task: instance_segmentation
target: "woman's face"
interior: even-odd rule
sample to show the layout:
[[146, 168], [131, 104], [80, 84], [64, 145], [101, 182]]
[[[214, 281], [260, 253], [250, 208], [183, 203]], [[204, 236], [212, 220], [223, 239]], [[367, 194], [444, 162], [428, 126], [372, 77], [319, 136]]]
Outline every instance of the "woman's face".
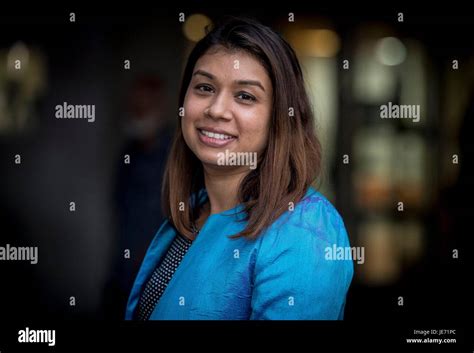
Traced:
[[267, 143], [272, 105], [272, 85], [265, 69], [257, 60], [244, 51], [231, 51], [221, 47], [211, 49], [196, 62], [191, 80], [187, 90], [184, 102], [184, 115], [182, 119], [182, 132], [187, 145], [202, 162], [205, 168], [250, 168], [223, 166], [221, 157], [228, 150], [230, 156], [239, 152], [250, 152], [259, 158]]

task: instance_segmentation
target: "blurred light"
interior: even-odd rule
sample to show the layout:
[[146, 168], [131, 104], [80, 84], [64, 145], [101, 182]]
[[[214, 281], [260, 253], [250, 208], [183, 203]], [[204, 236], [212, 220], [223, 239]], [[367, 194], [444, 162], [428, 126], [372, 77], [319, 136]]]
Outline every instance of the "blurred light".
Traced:
[[398, 246], [400, 251], [400, 255], [402, 258], [405, 265], [410, 265], [420, 259], [426, 246], [423, 232], [423, 228], [422, 224], [418, 221], [414, 220], [406, 220], [408, 221], [401, 222], [395, 225], [396, 234], [398, 242]]
[[396, 73], [393, 68], [383, 64], [378, 60], [374, 54], [376, 42], [371, 40], [364, 40], [357, 43], [355, 54], [355, 58], [354, 73], [355, 71], [354, 83], [352, 87], [352, 93], [357, 101], [367, 104], [377, 105], [395, 99], [397, 79]]
[[[432, 124], [433, 120], [429, 119], [427, 107], [428, 107], [428, 99], [427, 95], [428, 88], [427, 75], [428, 75], [426, 62], [427, 62], [425, 51], [422, 44], [418, 41], [411, 39], [404, 39], [404, 44], [407, 49], [407, 56], [403, 64], [403, 69], [400, 73], [400, 104], [404, 105], [419, 104], [420, 108], [420, 114], [421, 118], [416, 125], [421, 126], [428, 124]], [[406, 126], [412, 125], [410, 119], [402, 119], [401, 123]]]
[[401, 64], [405, 60], [406, 56], [406, 49], [403, 43], [398, 39], [394, 37], [386, 37], [379, 40], [375, 47], [376, 55], [377, 59], [383, 64], [389, 66], [395, 66]]
[[302, 54], [307, 56], [318, 57], [334, 57], [340, 48], [340, 39], [336, 32], [328, 29], [306, 29], [304, 30], [296, 30], [289, 33], [289, 40], [296, 50]]
[[[315, 108], [318, 119], [318, 131], [321, 145], [325, 153], [325, 157], [323, 161], [323, 169], [328, 170], [332, 170], [337, 159], [335, 155], [336, 151], [339, 100], [338, 97], [339, 92], [338, 83], [338, 61], [334, 58], [318, 58], [309, 56], [301, 57], [300, 62], [305, 73], [305, 80], [308, 94], [312, 104]], [[334, 185], [329, 182], [325, 183], [321, 186], [321, 190], [326, 195], [330, 197], [334, 197]]]
[[393, 126], [385, 125], [378, 125], [374, 126], [361, 127], [354, 135], [354, 152], [355, 162], [354, 179], [356, 196], [355, 198], [358, 205], [366, 209], [378, 210], [389, 208], [392, 201], [392, 191], [394, 186], [392, 162], [396, 155], [396, 133]]
[[[24, 43], [20, 41], [15, 43], [10, 49], [8, 53], [7, 60], [7, 66], [8, 64], [7, 71], [11, 77], [16, 77], [20, 76], [21, 72], [27, 69], [29, 60], [29, 51], [27, 47]], [[16, 68], [16, 60], [20, 60], [21, 69]]]
[[382, 216], [375, 216], [360, 224], [357, 230], [359, 237], [359, 246], [365, 247], [365, 262], [363, 266], [358, 266], [358, 277], [367, 284], [374, 285], [387, 285], [392, 284], [398, 280], [402, 269], [402, 265], [398, 246], [400, 241], [397, 237], [395, 224], [386, 217]]
[[206, 16], [201, 14], [194, 14], [189, 16], [183, 25], [183, 31], [187, 39], [191, 41], [196, 42], [203, 38], [206, 34], [206, 26], [213, 24], [210, 19]]

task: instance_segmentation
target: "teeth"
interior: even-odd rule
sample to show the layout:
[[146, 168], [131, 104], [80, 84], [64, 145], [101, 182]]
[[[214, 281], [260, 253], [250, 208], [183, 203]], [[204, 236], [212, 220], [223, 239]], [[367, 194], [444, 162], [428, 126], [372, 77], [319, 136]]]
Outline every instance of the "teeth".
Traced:
[[211, 132], [203, 130], [200, 130], [203, 134], [209, 137], [217, 139], [224, 140], [233, 138], [233, 137], [228, 135]]

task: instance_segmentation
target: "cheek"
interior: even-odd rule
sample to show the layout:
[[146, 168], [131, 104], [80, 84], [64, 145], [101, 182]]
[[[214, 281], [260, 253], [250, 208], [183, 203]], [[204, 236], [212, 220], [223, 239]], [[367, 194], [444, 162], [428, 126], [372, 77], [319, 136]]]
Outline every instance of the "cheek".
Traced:
[[191, 133], [194, 128], [193, 122], [199, 118], [200, 114], [200, 108], [198, 102], [191, 97], [186, 96], [183, 106], [184, 110], [184, 115], [181, 119], [182, 132], [185, 136]]
[[192, 120], [195, 115], [195, 103], [193, 102], [193, 98], [187, 95], [186, 94], [185, 99], [183, 105], [184, 110], [183, 123], [183, 124], [191, 120]]
[[263, 134], [265, 134], [268, 132], [270, 124], [272, 111], [271, 107], [267, 107], [265, 106], [258, 112], [258, 116], [262, 118], [256, 121], [257, 124], [258, 122], [258, 127]]
[[[248, 137], [246, 140], [246, 145], [253, 146], [253, 150], [254, 149], [260, 150], [264, 148], [267, 142], [269, 132], [270, 120], [270, 112], [266, 109], [262, 109], [250, 115], [244, 119], [242, 119], [242, 128], [246, 133], [244, 134]], [[256, 117], [261, 117], [257, 119]]]

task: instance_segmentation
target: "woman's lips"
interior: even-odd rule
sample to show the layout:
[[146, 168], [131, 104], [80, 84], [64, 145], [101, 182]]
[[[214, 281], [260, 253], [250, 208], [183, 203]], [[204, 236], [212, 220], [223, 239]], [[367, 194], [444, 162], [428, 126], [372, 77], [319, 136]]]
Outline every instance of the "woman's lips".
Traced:
[[222, 147], [227, 145], [231, 143], [235, 140], [236, 140], [236, 137], [224, 138], [225, 139], [220, 138], [212, 137], [206, 135], [202, 130], [198, 129], [198, 136], [200, 141], [204, 144], [210, 147]]

